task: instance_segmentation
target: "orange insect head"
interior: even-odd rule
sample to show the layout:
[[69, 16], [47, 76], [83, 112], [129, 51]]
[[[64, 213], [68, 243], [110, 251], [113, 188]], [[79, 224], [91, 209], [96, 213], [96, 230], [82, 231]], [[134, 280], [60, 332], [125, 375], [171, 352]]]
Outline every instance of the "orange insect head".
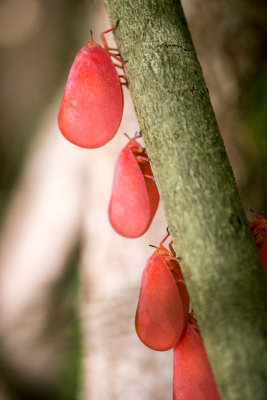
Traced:
[[180, 267], [178, 260], [176, 256], [176, 253], [173, 247], [173, 243], [172, 239], [171, 242], [167, 245], [169, 246], [169, 250], [163, 244], [170, 236], [169, 231], [168, 233], [163, 239], [160, 243], [159, 247], [155, 246], [150, 246], [152, 247], [156, 247], [156, 249], [153, 254], [159, 254], [163, 256], [169, 268], [173, 275], [176, 282], [177, 284], [177, 279], [183, 279]]
[[126, 133], [123, 134], [129, 139], [129, 141], [127, 145], [128, 146], [131, 148], [132, 152], [137, 159], [138, 163], [140, 161], [137, 157], [143, 154], [147, 157], [145, 158], [148, 159], [145, 149], [138, 141], [136, 140], [142, 136], [139, 134], [134, 135], [136, 136], [131, 137]]

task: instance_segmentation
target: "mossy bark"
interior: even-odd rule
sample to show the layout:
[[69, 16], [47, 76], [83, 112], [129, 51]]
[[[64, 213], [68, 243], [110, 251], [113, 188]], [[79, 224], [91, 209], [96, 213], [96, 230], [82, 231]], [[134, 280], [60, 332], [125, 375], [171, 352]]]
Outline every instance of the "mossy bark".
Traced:
[[267, 321], [266, 282], [240, 200], [231, 168], [228, 160], [203, 78], [180, 3], [176, 0], [106, 0], [112, 25], [120, 18], [119, 26], [115, 34], [123, 60], [128, 60], [125, 66], [130, 89], [141, 129], [164, 207], [169, 227], [190, 294], [193, 306], [216, 378], [222, 398], [226, 400], [262, 400], [266, 399], [267, 365]]

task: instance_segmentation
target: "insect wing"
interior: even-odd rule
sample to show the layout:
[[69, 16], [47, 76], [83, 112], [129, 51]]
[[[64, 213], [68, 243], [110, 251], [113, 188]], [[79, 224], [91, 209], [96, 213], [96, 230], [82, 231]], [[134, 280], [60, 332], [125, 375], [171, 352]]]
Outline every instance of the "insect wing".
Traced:
[[138, 305], [136, 315], [136, 330], [139, 337], [144, 344], [153, 349], [163, 351], [175, 347], [183, 332], [185, 324], [182, 301], [174, 279], [163, 256], [156, 253], [150, 257], [143, 273], [140, 292]]
[[78, 146], [86, 148], [94, 148], [101, 147], [113, 138], [117, 131], [121, 122], [123, 107], [123, 98], [121, 84], [116, 70], [107, 51], [98, 44], [88, 44], [79, 51], [75, 59], [69, 74], [65, 91], [58, 116], [58, 122], [60, 130], [67, 140]]
[[220, 400], [220, 397], [207, 355], [203, 342], [198, 332], [188, 323], [184, 334], [174, 351], [174, 394], [173, 399], [176, 400]]
[[151, 221], [151, 208], [149, 196], [144, 176], [137, 161], [132, 152], [131, 147], [127, 145], [120, 153], [116, 164], [111, 198], [109, 206], [109, 218], [112, 226], [120, 235], [131, 238], [137, 237], [143, 234], [148, 228]]

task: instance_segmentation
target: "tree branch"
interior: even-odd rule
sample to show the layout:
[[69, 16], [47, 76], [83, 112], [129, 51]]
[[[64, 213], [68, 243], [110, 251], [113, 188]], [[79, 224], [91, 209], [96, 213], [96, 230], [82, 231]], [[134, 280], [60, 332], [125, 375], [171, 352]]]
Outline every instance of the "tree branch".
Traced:
[[266, 283], [240, 200], [232, 172], [217, 124], [181, 6], [177, 0], [105, 0], [113, 26], [118, 18], [121, 22], [115, 34], [123, 58], [128, 61], [125, 67], [135, 107], [165, 211], [177, 253], [181, 258], [182, 268], [192, 301], [193, 306], [216, 378], [222, 398], [229, 400], [263, 400], [266, 396], [267, 335], [266, 304]]

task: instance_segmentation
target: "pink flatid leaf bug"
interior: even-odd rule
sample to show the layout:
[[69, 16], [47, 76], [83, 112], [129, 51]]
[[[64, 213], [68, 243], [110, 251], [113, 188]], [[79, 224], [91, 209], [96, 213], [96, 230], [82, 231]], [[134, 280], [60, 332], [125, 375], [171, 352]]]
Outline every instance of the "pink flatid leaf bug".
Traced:
[[190, 322], [188, 321], [184, 334], [174, 350], [174, 363], [173, 386], [173, 400], [220, 400], [221, 398], [218, 391], [211, 367], [207, 355], [203, 342], [197, 328]]
[[97, 148], [103, 146], [112, 139], [118, 130], [121, 121], [123, 109], [123, 101], [122, 84], [120, 78], [112, 61], [111, 57], [115, 58], [122, 65], [115, 65], [122, 68], [123, 62], [120, 57], [112, 53], [106, 42], [105, 35], [118, 27], [116, 26], [102, 33], [101, 38], [104, 48], [95, 42], [92, 35], [92, 40], [78, 52], [70, 71], [58, 116], [58, 123], [61, 131], [65, 138], [75, 145], [85, 148]]
[[115, 170], [111, 197], [109, 205], [109, 217], [112, 227], [121, 235], [130, 238], [138, 237], [145, 233], [150, 225], [157, 209], [159, 201], [159, 195], [158, 190], [153, 178], [153, 175], [147, 154], [144, 149], [137, 141], [135, 135], [128, 143], [119, 154], [116, 165]]
[[171, 243], [169, 252], [163, 243], [169, 235], [163, 239], [160, 245], [150, 258], [149, 258], [143, 273], [138, 304], [136, 314], [135, 324], [137, 333], [142, 342], [149, 347], [155, 350], [164, 351], [175, 347], [181, 337], [187, 323], [189, 308], [189, 296], [185, 286], [181, 270]]

